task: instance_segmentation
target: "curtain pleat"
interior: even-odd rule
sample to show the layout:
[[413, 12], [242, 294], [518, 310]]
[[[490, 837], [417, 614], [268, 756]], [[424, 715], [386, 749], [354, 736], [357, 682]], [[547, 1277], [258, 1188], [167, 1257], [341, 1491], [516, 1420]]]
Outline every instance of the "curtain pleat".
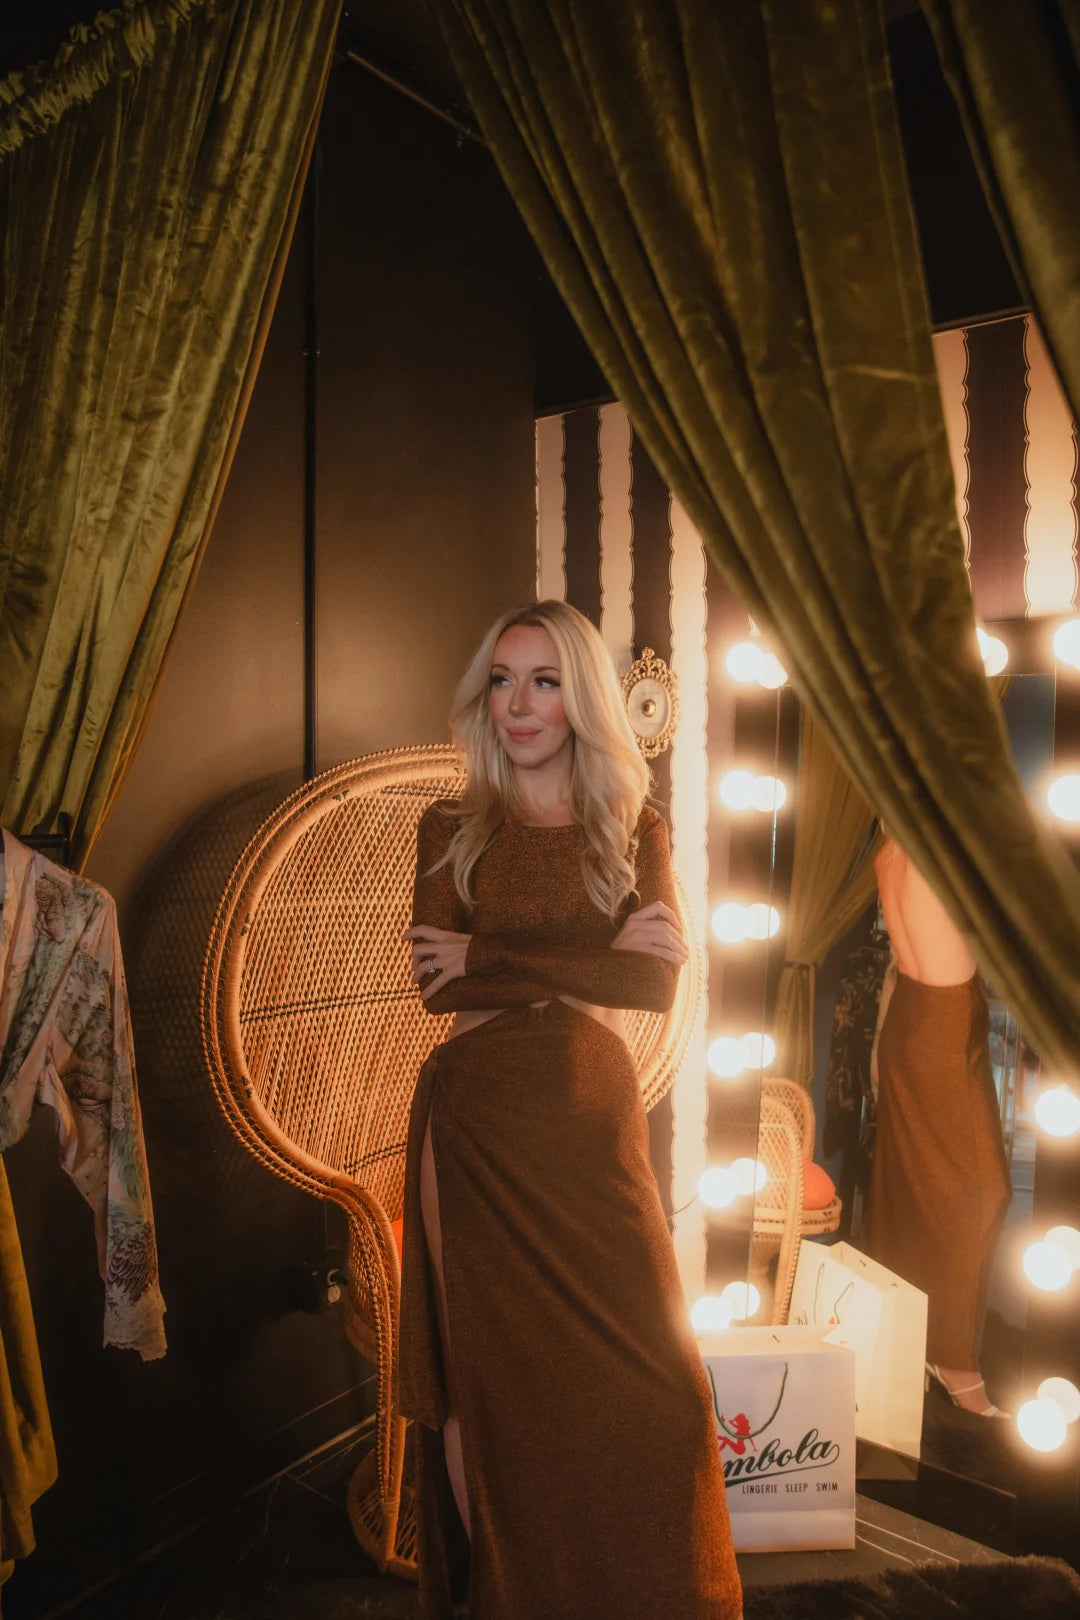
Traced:
[[779, 982], [773, 1026], [778, 1055], [777, 1071], [809, 1089], [813, 1079], [813, 1016], [816, 968], [870, 904], [877, 886], [872, 861], [881, 840], [871, 838], [875, 813], [838, 758], [823, 729], [806, 713], [803, 718], [798, 777], [795, 844], [786, 936], [786, 958]]
[[1034, 309], [1075, 417], [1080, 417], [1080, 9], [1075, 0], [1011, 0], [1007, 7], [982, 0], [923, 0], [923, 9], [933, 33], [941, 65], [956, 100], [984, 190], [1019, 286]]
[[849, 770], [943, 897], [1046, 1059], [1067, 1064], [1080, 1052], [1080, 878], [1023, 797], [978, 657], [920, 265], [877, 0], [543, 0], [432, 0], [463, 83], [502, 174], [576, 320], [657, 465], [701, 532], [713, 560], [777, 646]]
[[83, 862], [138, 746], [180, 609], [197, 567], [242, 422], [290, 239], [336, 32], [340, 0], [132, 0], [75, 33], [54, 67], [14, 76], [0, 87], [0, 211], [6, 220], [0, 263], [0, 663], [0, 820], [20, 832], [49, 829], [62, 811], [73, 816], [75, 859]]

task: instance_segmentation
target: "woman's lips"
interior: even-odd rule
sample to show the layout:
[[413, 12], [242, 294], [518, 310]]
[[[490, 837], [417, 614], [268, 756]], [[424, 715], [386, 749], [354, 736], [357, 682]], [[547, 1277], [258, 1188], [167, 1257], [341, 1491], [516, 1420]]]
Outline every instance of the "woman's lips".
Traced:
[[538, 734], [538, 728], [522, 728], [506, 727], [506, 733], [513, 741], [525, 741], [533, 737]]

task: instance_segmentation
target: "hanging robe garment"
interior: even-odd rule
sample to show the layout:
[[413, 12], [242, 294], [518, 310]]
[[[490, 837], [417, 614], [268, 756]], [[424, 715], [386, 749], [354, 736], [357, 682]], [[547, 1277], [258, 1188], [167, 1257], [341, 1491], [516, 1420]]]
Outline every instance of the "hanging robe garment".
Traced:
[[[429, 998], [432, 1012], [504, 1008], [496, 1017], [437, 1046], [422, 1069], [412, 1108], [407, 1149], [401, 1335], [401, 1407], [418, 1424], [421, 1611], [426, 1620], [447, 1620], [467, 1589], [471, 1620], [735, 1620], [742, 1610], [709, 1386], [695, 1340], [649, 1155], [647, 1125], [638, 1076], [624, 1041], [600, 1021], [557, 998], [560, 991], [601, 1006], [665, 1010], [675, 995], [678, 969], [655, 956], [609, 949], [619, 926], [593, 907], [582, 884], [582, 829], [503, 824], [473, 869], [474, 909], [466, 914], [447, 865], [430, 875], [454, 829], [445, 807], [433, 806], [420, 821], [413, 921], [471, 934], [465, 973]], [[429, 1120], [438, 1189], [451, 1366], [442, 1363], [435, 1285], [420, 1209], [420, 1152]], [[647, 807], [638, 824], [636, 907], [658, 899], [675, 906], [664, 822]], [[467, 1541], [451, 1497], [441, 1435], [450, 1390], [460, 1425], [472, 1539]]]
[[104, 1344], [137, 1349], [145, 1360], [163, 1355], [165, 1346], [152, 1210], [135, 1077], [131, 1029], [114, 902], [101, 888], [51, 863], [4, 831], [5, 884], [0, 955], [0, 1153], [25, 1133], [34, 1104], [47, 1104], [56, 1114], [60, 1162], [93, 1210], [100, 1272], [105, 1285]]

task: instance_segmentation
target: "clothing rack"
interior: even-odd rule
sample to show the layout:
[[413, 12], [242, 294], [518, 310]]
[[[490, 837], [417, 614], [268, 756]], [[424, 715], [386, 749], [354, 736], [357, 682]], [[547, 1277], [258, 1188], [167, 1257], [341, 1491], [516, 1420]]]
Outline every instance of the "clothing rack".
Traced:
[[62, 812], [57, 817], [58, 831], [49, 833], [24, 833], [13, 830], [14, 836], [27, 847], [46, 856], [61, 866], [70, 868], [71, 864], [71, 844], [73, 829], [73, 821], [70, 813]]

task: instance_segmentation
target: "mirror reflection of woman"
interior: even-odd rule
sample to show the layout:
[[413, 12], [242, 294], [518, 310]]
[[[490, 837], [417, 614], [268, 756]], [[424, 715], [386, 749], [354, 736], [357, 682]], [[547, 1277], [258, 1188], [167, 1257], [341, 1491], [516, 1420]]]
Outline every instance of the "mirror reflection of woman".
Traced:
[[989, 1398], [979, 1368], [980, 1341], [994, 1254], [1012, 1193], [990, 1063], [988, 1006], [970, 950], [935, 893], [894, 839], [888, 837], [875, 862], [883, 915], [897, 965], [896, 982], [881, 1024], [877, 1052], [879, 1084], [876, 1142], [868, 1208], [867, 1252], [928, 1295], [927, 1369], [956, 1406], [987, 1417], [1005, 1416]]
[[707, 1378], [696, 1347], [649, 1153], [641, 1086], [623, 1035], [623, 1008], [669, 1009], [685, 957], [663, 819], [644, 802], [649, 778], [624, 711], [614, 667], [596, 629], [569, 605], [551, 600], [503, 615], [488, 631], [456, 693], [450, 720], [468, 770], [463, 798], [429, 807], [420, 823], [411, 944], [415, 979], [430, 1011], [455, 1014], [452, 1034], [424, 1064], [413, 1103], [407, 1155], [400, 1407], [416, 1421], [421, 1608], [426, 1620], [446, 1620], [467, 1594], [472, 1620], [592, 1620], [608, 1616], [735, 1620], [742, 1610]]

